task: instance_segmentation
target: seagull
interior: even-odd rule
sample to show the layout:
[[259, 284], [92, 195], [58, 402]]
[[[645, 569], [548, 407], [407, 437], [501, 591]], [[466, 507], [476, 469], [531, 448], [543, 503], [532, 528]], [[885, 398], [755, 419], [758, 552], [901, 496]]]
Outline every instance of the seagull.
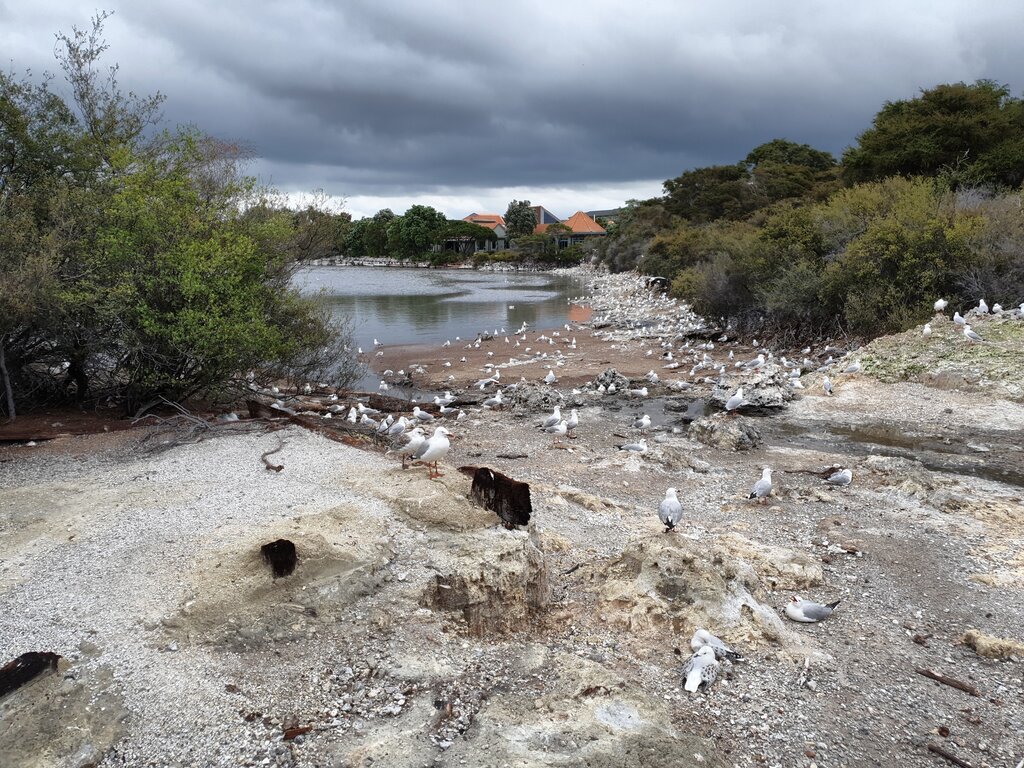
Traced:
[[420, 449], [426, 440], [425, 434], [420, 427], [416, 427], [406, 435], [398, 439], [404, 441], [393, 452], [399, 454], [402, 458], [402, 468], [405, 469], [407, 465], [406, 460], [410, 457], [414, 456]]
[[349, 409], [346, 419], [351, 423], [355, 423], [357, 420], [357, 410], [354, 406]]
[[709, 646], [701, 646], [688, 660], [682, 670], [683, 684], [684, 690], [691, 693], [696, 692], [702, 687], [709, 688], [717, 678], [720, 666], [713, 648]]
[[826, 395], [831, 396], [833, 393], [833, 389], [832, 384], [828, 376], [825, 376], [822, 383], [823, 389]]
[[556, 404], [551, 415], [550, 415], [542, 422], [541, 427], [545, 429], [553, 426], [562, 420], [560, 409], [560, 406]]
[[925, 337], [929, 337], [931, 335], [932, 331], [930, 323], [925, 323], [924, 327], [922, 332]]
[[658, 513], [659, 518], [666, 527], [665, 533], [671, 532], [682, 517], [682, 508], [680, 502], [678, 501], [676, 489], [671, 487], [666, 490], [665, 498], [660, 502]]
[[739, 387], [734, 395], [728, 399], [725, 405], [726, 411], [730, 412], [742, 406], [744, 402], [744, 397], [742, 387]]
[[387, 383], [383, 380], [381, 380], [378, 387], [379, 391], [388, 391], [389, 387]]
[[765, 466], [761, 479], [755, 483], [748, 498], [760, 500], [769, 497], [772, 490], [771, 469]]
[[934, 309], [936, 313], [942, 313], [949, 303], [944, 299], [940, 299], [934, 303]]
[[861, 365], [859, 361], [857, 361], [846, 367], [843, 371], [844, 374], [850, 374], [857, 373], [861, 371]]
[[1001, 304], [997, 303], [995, 304], [994, 304], [992, 308], [992, 312], [996, 314], [1000, 314], [1003, 312], [1003, 308]]
[[448, 453], [450, 446], [448, 438], [450, 434], [445, 427], [440, 426], [435, 429], [434, 435], [426, 440], [414, 455], [414, 459], [433, 466], [428, 473], [428, 479], [434, 479], [442, 476], [438, 469], [438, 461]]
[[645, 453], [647, 450], [647, 444], [645, 439], [642, 439], [634, 443], [628, 443], [616, 446], [619, 450], [624, 451], [640, 453]]
[[697, 651], [704, 647], [710, 647], [713, 651], [717, 659], [727, 659], [733, 661], [739, 661], [743, 659], [742, 655], [727, 645], [719, 638], [711, 633], [707, 629], [699, 628], [694, 634], [690, 642], [690, 646], [693, 651]]
[[579, 424], [579, 418], [577, 409], [572, 409], [569, 418], [566, 422], [567, 430], [571, 433]]
[[847, 486], [851, 484], [852, 480], [852, 470], [848, 468], [834, 472], [824, 480], [828, 484], [838, 486]]
[[427, 423], [434, 421], [435, 417], [431, 414], [420, 409], [419, 406], [414, 406], [413, 413], [413, 417], [422, 422]]
[[989, 308], [985, 300], [982, 297], [979, 302], [977, 309], [979, 313], [988, 314], [989, 312]]
[[965, 324], [963, 328], [963, 334], [966, 339], [970, 342], [980, 342], [984, 341], [981, 336], [971, 329], [971, 327], [969, 324]]
[[632, 422], [632, 426], [644, 432], [651, 428], [652, 423], [649, 415], [644, 414]]
[[629, 391], [630, 395], [638, 397], [644, 397], [648, 396], [648, 390], [646, 386], [644, 386], [638, 389], [630, 389]]
[[794, 621], [805, 623], [818, 623], [831, 615], [840, 602], [839, 600], [826, 604], [822, 604], [812, 601], [802, 599], [795, 595], [790, 602], [786, 605], [785, 610], [787, 617]]
[[550, 426], [541, 428], [547, 433], [553, 435], [554, 439], [554, 442], [558, 442], [560, 438], [566, 436], [568, 429], [567, 424], [563, 419], [558, 422]]
[[966, 320], [962, 317], [958, 311], [955, 311], [953, 318], [953, 322], [959, 325], [966, 325]]
[[502, 393], [499, 389], [494, 396], [483, 401], [483, 407], [490, 409], [503, 407], [504, 403], [502, 397]]
[[544, 379], [544, 382], [549, 385], [553, 384], [558, 380], [553, 370], [549, 370], [547, 374]]

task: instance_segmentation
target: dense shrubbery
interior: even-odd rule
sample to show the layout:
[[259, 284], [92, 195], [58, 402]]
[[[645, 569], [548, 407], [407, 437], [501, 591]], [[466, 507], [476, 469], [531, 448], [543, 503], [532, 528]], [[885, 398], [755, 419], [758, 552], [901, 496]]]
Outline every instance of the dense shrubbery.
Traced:
[[300, 297], [290, 284], [297, 258], [323, 248], [333, 235], [313, 206], [299, 213], [283, 207], [238, 173], [238, 157], [233, 148], [193, 132], [164, 133], [147, 140], [144, 129], [155, 124], [160, 98], [142, 99], [120, 93], [113, 74], [100, 76], [96, 64], [104, 50], [101, 15], [90, 31], [61, 37], [61, 62], [75, 97], [70, 105], [41, 84], [0, 74], [0, 375], [4, 388], [3, 410], [13, 418], [16, 403], [62, 398], [115, 400], [132, 409], [154, 397], [214, 396], [235, 391], [249, 371], [267, 379], [291, 375], [303, 380], [320, 378], [329, 368], [344, 379], [352, 372], [339, 348], [343, 339], [329, 329], [319, 304]]
[[[1024, 221], [1020, 186], [1024, 165], [1024, 106], [1004, 88], [986, 81], [971, 85], [939, 86], [916, 99], [887, 105], [838, 167], [827, 153], [779, 139], [755, 148], [741, 164], [692, 170], [666, 182], [664, 198], [629, 204], [616, 230], [601, 247], [601, 256], [612, 269], [631, 269], [672, 278], [672, 293], [690, 301], [701, 314], [722, 318], [744, 328], [795, 334], [847, 332], [865, 336], [904, 329], [930, 315], [933, 301], [941, 295], [964, 306], [982, 298], [1014, 307], [1024, 300]], [[841, 176], [852, 186], [841, 187]]]

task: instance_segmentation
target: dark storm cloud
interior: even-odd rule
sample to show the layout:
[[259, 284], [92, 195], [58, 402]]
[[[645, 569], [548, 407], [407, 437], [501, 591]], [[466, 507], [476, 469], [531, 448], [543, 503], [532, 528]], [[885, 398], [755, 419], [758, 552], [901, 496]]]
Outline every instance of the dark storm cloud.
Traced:
[[[642, 179], [665, 179], [693, 166], [741, 160], [753, 146], [780, 136], [839, 153], [865, 128], [885, 99], [905, 98], [936, 83], [990, 77], [1004, 82], [1024, 71], [1024, 54], [1013, 38], [1024, 17], [1019, 4], [923, 3], [716, 3], [523, 2], [496, 4], [453, 2], [198, 2], [133, 3], [119, 8], [107, 27], [112, 59], [120, 62], [123, 81], [140, 92], [162, 91], [168, 98], [164, 112], [170, 123], [192, 123], [216, 135], [248, 142], [279, 186], [368, 195], [406, 194], [413, 190], [618, 184]], [[0, 4], [0, 45], [18, 64], [47, 65], [52, 31], [86, 23], [92, 6], [52, 1], [52, 5]]]

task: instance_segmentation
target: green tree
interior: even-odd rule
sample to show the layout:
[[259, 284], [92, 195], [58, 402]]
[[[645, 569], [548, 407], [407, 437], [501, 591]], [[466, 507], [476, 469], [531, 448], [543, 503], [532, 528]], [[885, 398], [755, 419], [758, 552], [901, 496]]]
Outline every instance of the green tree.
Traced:
[[480, 243], [493, 242], [497, 240], [497, 236], [494, 231], [486, 227], [470, 222], [462, 220], [451, 220], [446, 222], [445, 226], [440, 236], [446, 247], [463, 257], [472, 254], [477, 248]]
[[750, 173], [744, 163], [734, 165], [714, 166], [694, 169], [664, 182], [665, 206], [670, 213], [696, 223], [727, 219], [737, 220], [744, 218], [763, 204], [753, 184]]
[[394, 218], [389, 224], [387, 230], [389, 249], [401, 258], [411, 258], [420, 256], [428, 252], [442, 237], [448, 221], [443, 214], [430, 206], [420, 205], [413, 205], [400, 217]]
[[985, 184], [1017, 188], [1024, 179], [1024, 102], [1011, 96], [1008, 87], [989, 80], [980, 80], [973, 84], [958, 83], [937, 85], [912, 99], [887, 102], [875, 117], [871, 127], [859, 136], [857, 146], [847, 149], [843, 156], [844, 174], [849, 182], [871, 181], [894, 175], [945, 175], [954, 186], [966, 184]]
[[512, 240], [533, 234], [536, 226], [536, 216], [529, 200], [512, 200], [507, 207], [505, 215], [506, 229], [509, 239]]
[[836, 164], [835, 158], [829, 153], [815, 149], [807, 144], [799, 144], [783, 139], [774, 139], [755, 148], [747, 155], [745, 161], [748, 165], [755, 166], [766, 164], [800, 166], [819, 171], [824, 171], [833, 168]]

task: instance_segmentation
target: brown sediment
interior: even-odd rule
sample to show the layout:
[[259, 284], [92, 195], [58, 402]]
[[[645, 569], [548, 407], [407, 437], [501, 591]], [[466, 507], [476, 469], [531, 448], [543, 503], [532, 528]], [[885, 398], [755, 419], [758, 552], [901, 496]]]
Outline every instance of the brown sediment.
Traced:
[[[413, 374], [413, 383], [424, 388], [464, 388], [487, 376], [485, 366], [489, 364], [501, 370], [501, 381], [515, 382], [524, 376], [527, 381], [541, 381], [553, 366], [560, 387], [582, 385], [609, 368], [614, 368], [629, 379], [641, 377], [653, 368], [661, 377], [671, 372], [662, 369], [668, 362], [661, 357], [662, 350], [657, 340], [606, 341], [585, 327], [568, 330], [558, 329], [527, 331], [525, 340], [513, 334], [495, 336], [475, 346], [475, 339], [452, 340], [447, 348], [439, 344], [385, 346], [378, 350], [384, 354], [368, 361], [373, 370], [380, 372], [387, 370], [410, 372], [416, 365], [426, 369], [426, 374]], [[553, 340], [553, 345], [547, 339], [537, 340], [543, 336]], [[539, 358], [546, 351], [548, 358]], [[575, 350], [571, 343], [575, 337]]]

